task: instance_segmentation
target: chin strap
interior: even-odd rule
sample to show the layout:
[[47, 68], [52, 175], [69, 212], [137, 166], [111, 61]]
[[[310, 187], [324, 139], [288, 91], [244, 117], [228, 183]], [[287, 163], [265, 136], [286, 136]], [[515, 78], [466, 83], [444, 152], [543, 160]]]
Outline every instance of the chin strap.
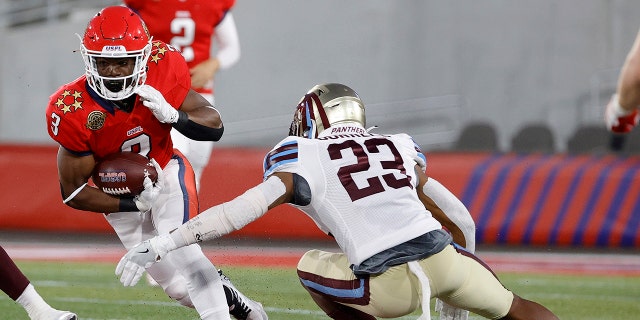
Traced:
[[367, 133], [370, 133], [372, 130], [380, 128], [376, 125], [375, 125], [373, 126], [372, 126], [366, 129]]

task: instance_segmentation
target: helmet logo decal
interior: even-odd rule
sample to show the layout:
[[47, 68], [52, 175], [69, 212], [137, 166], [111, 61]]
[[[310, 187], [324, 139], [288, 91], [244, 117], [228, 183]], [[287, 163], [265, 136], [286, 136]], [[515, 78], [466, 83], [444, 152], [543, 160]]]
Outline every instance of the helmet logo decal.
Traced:
[[83, 100], [82, 96], [82, 92], [74, 90], [73, 91], [65, 90], [58, 98], [55, 104], [64, 114], [75, 111], [82, 108], [82, 104]]
[[304, 105], [305, 103], [305, 111], [306, 127], [308, 131], [307, 134], [307, 138], [311, 139], [316, 137], [315, 136], [315, 116], [308, 100], [305, 100]]
[[125, 47], [121, 45], [113, 46], [109, 45], [111, 46], [104, 46], [102, 50], [103, 53], [116, 53], [125, 54], [127, 50], [126, 49]]
[[319, 95], [312, 94], [314, 95], [311, 96], [315, 103], [317, 107], [319, 115], [320, 115], [320, 119], [322, 122], [323, 128], [326, 129], [330, 126], [330, 123], [327, 116], [322, 103], [319, 98]]
[[95, 131], [101, 129], [104, 125], [106, 117], [106, 113], [96, 110], [91, 112], [90, 112], [87, 118], [87, 120], [86, 127], [91, 130]]

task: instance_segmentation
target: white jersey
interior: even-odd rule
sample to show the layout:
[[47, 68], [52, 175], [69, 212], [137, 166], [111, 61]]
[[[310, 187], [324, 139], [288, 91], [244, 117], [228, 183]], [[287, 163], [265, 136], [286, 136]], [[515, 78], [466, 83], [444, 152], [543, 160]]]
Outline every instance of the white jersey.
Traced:
[[415, 165], [426, 166], [425, 158], [411, 137], [405, 134], [386, 135], [370, 134], [361, 126], [344, 125], [329, 128], [322, 132], [317, 139], [290, 137], [284, 139], [267, 154], [264, 163], [264, 178], [275, 172], [291, 172], [303, 177], [309, 185], [311, 194], [311, 203], [305, 206], [295, 206], [310, 216], [321, 230], [332, 235], [353, 264], [358, 264], [377, 253], [436, 229], [441, 229], [441, 225], [422, 204], [416, 192], [418, 180], [414, 169]]

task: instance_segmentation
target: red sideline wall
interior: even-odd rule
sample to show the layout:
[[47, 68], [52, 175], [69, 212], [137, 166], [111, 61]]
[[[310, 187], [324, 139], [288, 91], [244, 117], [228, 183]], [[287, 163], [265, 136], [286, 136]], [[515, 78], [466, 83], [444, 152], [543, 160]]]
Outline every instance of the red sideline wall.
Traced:
[[[476, 221], [478, 242], [488, 244], [516, 244], [603, 247], [640, 247], [640, 157], [544, 155], [429, 153], [427, 157], [428, 163], [427, 173], [444, 184], [466, 204]], [[56, 147], [36, 146], [0, 145], [0, 189], [0, 229], [112, 233], [111, 229], [100, 214], [74, 210], [62, 204], [59, 190], [56, 165]], [[204, 173], [201, 194], [201, 209], [229, 200], [262, 180], [262, 159], [267, 149], [215, 148], [212, 161]], [[259, 238], [296, 239], [330, 239], [319, 231], [307, 216], [288, 206], [281, 206], [231, 235]]]

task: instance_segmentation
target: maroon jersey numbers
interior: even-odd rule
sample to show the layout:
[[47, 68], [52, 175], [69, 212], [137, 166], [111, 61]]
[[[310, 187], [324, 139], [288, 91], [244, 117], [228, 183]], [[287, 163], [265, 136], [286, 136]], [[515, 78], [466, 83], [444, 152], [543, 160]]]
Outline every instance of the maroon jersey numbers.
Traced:
[[[397, 189], [404, 187], [412, 188], [410, 177], [406, 175], [406, 170], [403, 164], [402, 157], [392, 141], [382, 138], [372, 138], [364, 141], [363, 145], [354, 140], [347, 140], [341, 143], [333, 144], [329, 145], [327, 149], [329, 155], [332, 160], [342, 159], [342, 150], [350, 149], [357, 159], [356, 163], [350, 165], [342, 166], [338, 171], [339, 179], [352, 200], [353, 201], [375, 194], [386, 191], [383, 183], [392, 188]], [[357, 186], [353, 178], [353, 173], [365, 172], [371, 171], [370, 177], [366, 179], [368, 186], [361, 188]], [[370, 170], [371, 166], [370, 160], [378, 161], [383, 169], [390, 170], [396, 170], [400, 173], [398, 178], [394, 173], [374, 172]]]

